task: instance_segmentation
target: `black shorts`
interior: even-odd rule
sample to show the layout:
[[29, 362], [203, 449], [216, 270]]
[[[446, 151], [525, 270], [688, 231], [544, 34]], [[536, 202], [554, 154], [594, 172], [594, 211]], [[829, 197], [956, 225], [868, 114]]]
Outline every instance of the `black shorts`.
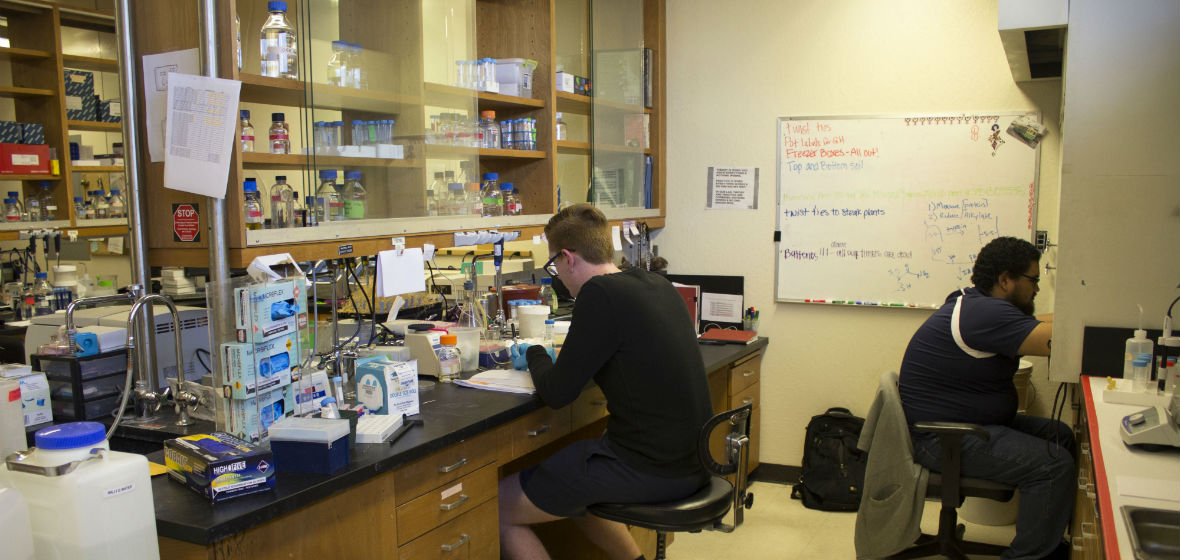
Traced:
[[708, 476], [704, 474], [683, 477], [667, 478], [638, 471], [618, 458], [604, 437], [576, 442], [555, 453], [538, 465], [521, 471], [520, 482], [525, 495], [540, 509], [552, 515], [562, 517], [579, 517], [585, 515], [587, 506], [599, 503], [656, 503], [684, 498], [694, 493], [708, 481]]

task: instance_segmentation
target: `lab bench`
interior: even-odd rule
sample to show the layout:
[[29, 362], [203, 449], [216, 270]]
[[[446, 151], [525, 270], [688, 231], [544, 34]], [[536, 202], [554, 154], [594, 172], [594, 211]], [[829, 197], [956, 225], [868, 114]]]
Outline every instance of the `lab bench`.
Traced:
[[[536, 396], [479, 390], [437, 383], [420, 394], [422, 426], [411, 429], [393, 444], [355, 444], [348, 466], [331, 475], [277, 472], [275, 491], [238, 498], [214, 505], [163, 475], [152, 479], [161, 556], [172, 559], [205, 558], [276, 558], [328, 556], [370, 558], [498, 557], [497, 479], [533, 463], [571, 441], [600, 435], [605, 427], [606, 407], [601, 391], [591, 386], [572, 404], [557, 411], [544, 406]], [[760, 338], [748, 345], [700, 346], [716, 409], [756, 397], [758, 369], [768, 339]], [[568, 542], [568, 533], [546, 546], [561, 546], [561, 558], [596, 558], [597, 550], [587, 544]], [[654, 539], [642, 533], [636, 538], [649, 556]], [[161, 450], [148, 457], [162, 463]], [[756, 431], [751, 456], [756, 459]]]
[[1103, 402], [1103, 392], [1107, 384], [1107, 378], [1083, 376], [1081, 382], [1084, 410], [1078, 415], [1079, 451], [1078, 458], [1079, 486], [1075, 505], [1073, 530], [1074, 542], [1073, 560], [1131, 560], [1139, 557], [1134, 552], [1128, 522], [1122, 511], [1123, 506], [1151, 508], [1175, 512], [1180, 510], [1180, 449], [1152, 451], [1126, 446], [1120, 436], [1121, 419], [1146, 407]]

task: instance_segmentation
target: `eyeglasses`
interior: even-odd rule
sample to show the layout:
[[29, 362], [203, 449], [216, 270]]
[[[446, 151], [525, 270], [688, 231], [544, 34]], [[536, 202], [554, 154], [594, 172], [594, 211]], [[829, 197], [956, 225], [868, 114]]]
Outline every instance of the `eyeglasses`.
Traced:
[[1019, 275], [1029, 280], [1035, 285], [1039, 285], [1040, 276], [1032, 276], [1025, 274], [1021, 274]]
[[545, 272], [551, 277], [555, 279], [558, 277], [558, 272], [556, 268], [555, 261], [563, 253], [559, 252], [550, 258], [542, 267]]

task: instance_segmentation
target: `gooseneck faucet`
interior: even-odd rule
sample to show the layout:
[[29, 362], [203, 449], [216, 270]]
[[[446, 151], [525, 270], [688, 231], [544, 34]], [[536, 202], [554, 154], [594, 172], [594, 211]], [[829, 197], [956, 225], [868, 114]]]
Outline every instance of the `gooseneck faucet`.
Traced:
[[[184, 390], [187, 382], [184, 378], [185, 366], [184, 366], [179, 315], [175, 305], [169, 297], [154, 293], [140, 296], [134, 303], [129, 314], [127, 328], [128, 372], [134, 368], [134, 324], [144, 306], [152, 302], [163, 303], [167, 308], [172, 320], [177, 372], [176, 377], [176, 392], [173, 398], [179, 418], [175, 425], [184, 426], [192, 423], [188, 414], [189, 407], [195, 407], [201, 402], [196, 394]], [[168, 396], [169, 388], [165, 387], [161, 390], [156, 390], [156, 373], [149, 371], [145, 372], [141, 370], [135, 392], [137, 401], [143, 405], [140, 409], [141, 418], [149, 415], [159, 409]], [[154, 320], [150, 324], [154, 329]]]

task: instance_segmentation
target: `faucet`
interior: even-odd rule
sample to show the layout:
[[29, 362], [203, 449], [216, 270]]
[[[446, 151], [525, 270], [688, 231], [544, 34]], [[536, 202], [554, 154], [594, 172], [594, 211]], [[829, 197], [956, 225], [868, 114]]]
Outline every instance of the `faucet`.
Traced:
[[133, 303], [138, 297], [143, 288], [135, 284], [127, 287], [127, 293], [76, 299], [70, 302], [67, 307], [65, 323], [67, 343], [70, 355], [81, 349], [76, 343], [77, 330], [73, 315], [76, 308], [84, 306], [90, 307], [110, 303]]
[[[179, 315], [175, 305], [170, 298], [159, 294], [150, 293], [138, 297], [133, 304], [128, 319], [127, 328], [128, 372], [134, 368], [134, 328], [134, 324], [141, 309], [147, 304], [154, 301], [162, 303], [167, 307], [172, 319], [177, 368], [176, 381], [176, 392], [173, 398], [179, 418], [175, 425], [184, 426], [192, 423], [187, 411], [190, 407], [194, 408], [200, 404], [199, 396], [185, 390], [184, 367]], [[168, 396], [170, 387], [166, 387], [159, 391], [154, 391], [155, 372], [150, 371], [145, 373], [141, 372], [140, 379], [136, 384], [135, 396], [141, 406], [141, 417], [145, 417], [159, 409]]]

